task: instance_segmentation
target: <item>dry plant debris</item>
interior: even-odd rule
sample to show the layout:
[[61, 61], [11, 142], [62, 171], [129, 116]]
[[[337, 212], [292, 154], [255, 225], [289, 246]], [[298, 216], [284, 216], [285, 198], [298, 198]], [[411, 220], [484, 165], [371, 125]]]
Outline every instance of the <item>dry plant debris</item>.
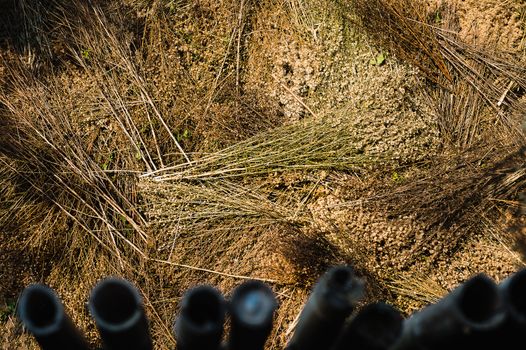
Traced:
[[[24, 0], [0, 4], [0, 275], [0, 310], [8, 310], [23, 286], [36, 281], [47, 283], [59, 292], [75, 322], [97, 343], [95, 327], [84, 310], [84, 302], [97, 280], [108, 275], [119, 275], [137, 284], [144, 296], [156, 349], [171, 349], [176, 344], [170, 328], [184, 290], [199, 283], [211, 283], [227, 295], [239, 281], [252, 277], [268, 282], [278, 296], [280, 305], [268, 349], [282, 348], [313, 282], [329, 265], [351, 263], [367, 280], [369, 300], [388, 300], [407, 314], [435, 300], [475, 272], [484, 272], [500, 280], [524, 264], [524, 219], [518, 199], [526, 184], [523, 123], [526, 70], [521, 56], [524, 33], [523, 3], [510, 1], [507, 7], [492, 0], [470, 1], [346, 0], [229, 1], [195, 0], [44, 1]], [[0, 320], [0, 342], [4, 348], [37, 349], [11, 313]], [[496, 41], [506, 32], [510, 40]]]
[[[368, 1], [358, 0], [352, 2], [360, 25], [378, 43], [395, 54], [403, 60], [420, 68], [427, 78], [440, 87], [432, 90], [432, 98], [450, 107], [439, 106], [439, 119], [443, 133], [454, 141], [468, 146], [474, 141], [472, 128], [480, 124], [480, 115], [485, 113], [479, 108], [488, 107], [492, 109], [494, 124], [492, 132], [497, 133], [501, 139], [509, 138], [523, 144], [523, 135], [520, 125], [520, 118], [526, 112], [526, 108], [521, 98], [525, 85], [526, 68], [517, 55], [496, 49], [498, 40], [484, 42], [484, 46], [470, 37], [461, 38], [460, 33], [460, 22], [455, 3], [443, 1], [437, 5], [421, 0], [417, 1], [397, 0], [378, 0]], [[466, 106], [465, 101], [469, 101], [469, 107], [455, 113], [458, 104]], [[455, 115], [457, 120], [440, 120], [444, 118], [450, 118]], [[443, 128], [454, 127], [454, 131]]]

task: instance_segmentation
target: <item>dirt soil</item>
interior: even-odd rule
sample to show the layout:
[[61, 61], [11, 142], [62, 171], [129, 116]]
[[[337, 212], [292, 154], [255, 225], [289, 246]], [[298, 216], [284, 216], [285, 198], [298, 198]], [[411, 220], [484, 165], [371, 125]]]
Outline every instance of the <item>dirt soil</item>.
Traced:
[[[176, 345], [171, 328], [184, 291], [198, 284], [211, 284], [226, 296], [245, 279], [256, 278], [270, 285], [280, 303], [267, 349], [281, 349], [291, 336], [299, 313], [315, 281], [330, 266], [349, 263], [366, 282], [367, 291], [363, 304], [382, 299], [398, 308], [404, 317], [437, 300], [475, 274], [483, 272], [498, 282], [524, 266], [524, 217], [517, 196], [525, 181], [523, 156], [512, 150], [525, 141], [501, 139], [489, 145], [480, 142], [465, 150], [446, 143], [429, 90], [436, 89], [418, 69], [390, 54], [361, 31], [350, 4], [323, 0], [253, 1], [126, 1], [121, 14], [130, 28], [112, 27], [127, 49], [136, 45], [144, 50], [118, 52], [87, 47], [94, 33], [49, 37], [52, 59], [30, 46], [20, 47], [6, 16], [12, 10], [0, 11], [0, 139], [0, 201], [0, 219], [11, 224], [0, 228], [0, 344], [2, 349], [37, 349], [35, 341], [24, 331], [14, 312], [20, 291], [32, 282], [46, 283], [57, 291], [71, 316], [93, 345], [100, 341], [85, 304], [92, 287], [104, 276], [119, 275], [135, 283], [143, 296], [156, 349], [170, 349]], [[86, 231], [80, 223], [99, 212], [97, 208], [75, 221], [76, 207], [56, 209], [67, 194], [29, 197], [9, 171], [21, 160], [11, 154], [11, 137], [1, 136], [15, 114], [6, 100], [9, 96], [17, 107], [41, 95], [43, 103], [30, 108], [46, 106], [72, 122], [65, 143], [77, 136], [86, 158], [98, 165], [124, 196], [145, 220], [119, 213], [112, 222], [109, 208], [100, 206], [104, 216], [122, 235], [100, 240], [109, 225]], [[516, 57], [519, 63], [524, 56], [524, 5], [519, 2], [487, 0], [471, 1], [449, 0], [459, 17], [461, 41]], [[8, 73], [17, 61], [51, 85], [28, 95]], [[315, 140], [342, 131], [346, 143], [330, 142], [320, 155]], [[292, 148], [313, 153], [307, 166], [286, 158]], [[76, 199], [80, 206], [89, 203], [90, 191], [106, 181], [101, 180]], [[22, 225], [7, 219], [15, 211], [18, 218], [33, 217]], [[81, 37], [76, 59], [67, 47]], [[173, 135], [156, 119], [158, 113], [165, 115]], [[176, 143], [186, 150], [193, 163], [187, 166]], [[506, 192], [490, 191], [512, 182], [520, 183]], [[128, 141], [132, 129], [145, 138]], [[256, 167], [252, 160], [265, 159], [264, 167]], [[492, 126], [482, 131], [479, 140], [493, 131]], [[305, 136], [289, 142], [285, 134]], [[131, 66], [121, 57], [133, 57]], [[488, 180], [498, 174], [497, 185]], [[117, 118], [126, 112], [129, 119]], [[276, 158], [263, 158], [271, 152]]]

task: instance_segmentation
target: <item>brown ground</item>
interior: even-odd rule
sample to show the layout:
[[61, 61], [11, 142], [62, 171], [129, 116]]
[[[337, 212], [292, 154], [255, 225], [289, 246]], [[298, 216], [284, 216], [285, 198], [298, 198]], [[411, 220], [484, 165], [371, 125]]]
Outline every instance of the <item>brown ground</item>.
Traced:
[[458, 9], [460, 15], [461, 35], [470, 41], [483, 46], [489, 43], [496, 43], [499, 50], [518, 50], [524, 38], [523, 27], [524, 5], [517, 6], [517, 11], [510, 11], [513, 7], [513, 3], [504, 1], [483, 1], [464, 0], [454, 2]]
[[[525, 265], [519, 243], [524, 237], [516, 194], [524, 189], [524, 156], [513, 151], [524, 142], [495, 121], [500, 115], [479, 100], [481, 121], [471, 145], [459, 146], [446, 137], [437, 115], [436, 88], [426, 80], [422, 72], [392, 55], [359, 30], [350, 5], [323, 0], [274, 2], [235, 1], [228, 4], [208, 1], [127, 1], [121, 17], [111, 18], [107, 27], [119, 40], [103, 42], [104, 32], [84, 24], [68, 36], [55, 32], [21, 48], [3, 12], [0, 72], [0, 167], [0, 223], [5, 224], [0, 230], [0, 343], [6, 349], [35, 349], [34, 341], [23, 332], [12, 311], [21, 289], [33, 282], [44, 282], [57, 290], [72, 317], [94, 343], [97, 339], [95, 327], [84, 306], [91, 289], [101, 277], [117, 274], [135, 283], [143, 294], [157, 349], [174, 348], [171, 325], [183, 292], [196, 284], [211, 283], [226, 295], [247, 277], [265, 280], [275, 291], [280, 305], [268, 349], [281, 348], [293, 331], [294, 321], [314, 282], [330, 265], [351, 263], [367, 283], [366, 301], [387, 300], [407, 315], [442, 296], [475, 273], [484, 272], [498, 282]], [[111, 175], [97, 183], [76, 175], [54, 187], [45, 180], [13, 177], [9, 167], [25, 169], [23, 147], [13, 141], [11, 121], [38, 115], [48, 104], [55, 121], [71, 120], [71, 135], [55, 142], [65, 146], [76, 135], [84, 157], [103, 170], [131, 170], [149, 174], [154, 166], [162, 171], [138, 179], [133, 175]], [[491, 49], [522, 60], [524, 6], [517, 1], [451, 1], [459, 18], [461, 39], [480, 48], [491, 42]], [[103, 202], [104, 197], [89, 196], [112, 181], [145, 218], [144, 222], [133, 213], [112, 219], [110, 205], [81, 216], [86, 204]], [[17, 58], [27, 59], [18, 65], [49, 84], [49, 89], [32, 89], [31, 83], [7, 75]], [[118, 121], [126, 110], [146, 140], [138, 152], [124, 132]], [[185, 160], [155, 116], [158, 109], [195, 165], [168, 168]], [[326, 144], [323, 156], [313, 152], [309, 169], [283, 159], [296, 147], [305, 154]], [[55, 205], [71, 199], [79, 221], [65, 215]], [[64, 183], [88, 194], [80, 200], [61, 188]], [[142, 51], [122, 54], [115, 50], [120, 44], [141, 47]], [[47, 39], [52, 53], [35, 51]], [[263, 165], [252, 171], [253, 160], [264, 159]], [[115, 236], [110, 223], [131, 242]], [[89, 236], [80, 224], [84, 222], [94, 230]], [[137, 68], [130, 68], [123, 57], [131, 57]], [[513, 120], [517, 122], [512, 110], [503, 110]], [[145, 93], [150, 93], [152, 104], [145, 102]], [[74, 172], [67, 162], [64, 173]], [[374, 63], [382, 53], [386, 61]], [[173, 176], [170, 181], [156, 175]]]

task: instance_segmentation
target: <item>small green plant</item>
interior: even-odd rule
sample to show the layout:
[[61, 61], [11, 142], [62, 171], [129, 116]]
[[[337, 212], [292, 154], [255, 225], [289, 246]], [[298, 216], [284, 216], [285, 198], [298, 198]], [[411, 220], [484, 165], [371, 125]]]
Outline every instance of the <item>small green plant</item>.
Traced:
[[0, 322], [6, 322], [9, 317], [14, 316], [16, 309], [16, 305], [15, 301], [12, 300], [7, 302], [8, 303], [0, 307]]
[[110, 165], [114, 159], [115, 155], [115, 151], [112, 151], [105, 160], [101, 167], [104, 170], [108, 170]]
[[385, 63], [386, 58], [386, 54], [382, 53], [379, 53], [376, 57], [370, 60], [370, 64], [373, 65], [380, 66]]
[[438, 10], [437, 10], [434, 16], [434, 20], [435, 24], [439, 25], [440, 24], [442, 23], [442, 15], [440, 11]]
[[182, 5], [180, 0], [170, 0], [172, 1], [168, 1], [168, 2], [166, 5], [170, 13], [174, 13], [178, 10], [177, 9], [181, 7], [181, 5]]
[[185, 140], [189, 139], [191, 137], [191, 133], [186, 127], [182, 133], [177, 133], [176, 137], [179, 142]]
[[90, 55], [91, 49], [87, 48], [88, 49], [83, 49], [81, 52], [82, 57], [86, 60], [89, 60], [90, 59]]
[[392, 181], [396, 183], [399, 183], [404, 181], [404, 177], [396, 171], [394, 171], [391, 176]]

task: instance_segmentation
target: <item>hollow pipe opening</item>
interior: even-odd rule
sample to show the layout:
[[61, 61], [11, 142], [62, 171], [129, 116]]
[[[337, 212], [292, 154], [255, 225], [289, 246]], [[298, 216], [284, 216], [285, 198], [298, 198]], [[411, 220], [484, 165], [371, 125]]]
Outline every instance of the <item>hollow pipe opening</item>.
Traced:
[[359, 300], [363, 297], [364, 289], [364, 281], [356, 276], [353, 268], [349, 266], [335, 266], [328, 270], [318, 281], [310, 298], [319, 310], [320, 315], [339, 315], [339, 317], [347, 317]]
[[141, 297], [135, 287], [125, 280], [114, 278], [107, 278], [101, 282], [93, 289], [89, 303], [91, 311], [97, 324], [101, 327], [116, 330], [120, 328], [126, 328], [130, 326], [140, 318], [142, 305]]
[[465, 282], [465, 283], [461, 292], [458, 305], [462, 314], [468, 322], [475, 324], [484, 324], [491, 321], [500, 309], [501, 303], [497, 287], [495, 283], [489, 278], [483, 275], [478, 275]]
[[357, 327], [357, 331], [372, 342], [377, 343], [393, 343], [396, 338], [401, 334], [402, 328], [402, 323], [403, 319], [399, 311], [387, 304], [379, 302], [367, 305], [359, 312], [354, 321]]
[[506, 286], [506, 294], [507, 302], [512, 312], [514, 317], [524, 323], [526, 323], [526, 269], [523, 269], [510, 277], [508, 282]]
[[351, 283], [353, 275], [351, 270], [347, 267], [337, 267], [330, 271], [329, 270], [328, 285], [332, 288], [344, 289]]
[[187, 319], [195, 326], [198, 328], [202, 328], [212, 324], [217, 324], [223, 321], [225, 311], [222, 297], [220, 296], [218, 292], [211, 288], [206, 286], [200, 286], [189, 291], [183, 301], [182, 312]]
[[27, 287], [22, 294], [19, 303], [19, 314], [20, 318], [28, 330], [37, 336], [53, 332], [59, 328], [61, 320], [64, 318], [64, 309], [58, 297], [53, 290], [43, 285], [36, 284]]
[[246, 325], [257, 326], [271, 322], [275, 310], [277, 306], [277, 302], [271, 289], [262, 283], [255, 281], [249, 281], [236, 288], [231, 300], [233, 316], [238, 319]]
[[352, 318], [351, 318], [342, 331], [338, 340], [333, 350], [360, 349], [390, 349], [400, 337], [402, 333], [402, 326], [403, 318], [399, 311], [388, 304], [381, 302], [375, 302], [364, 307]]

